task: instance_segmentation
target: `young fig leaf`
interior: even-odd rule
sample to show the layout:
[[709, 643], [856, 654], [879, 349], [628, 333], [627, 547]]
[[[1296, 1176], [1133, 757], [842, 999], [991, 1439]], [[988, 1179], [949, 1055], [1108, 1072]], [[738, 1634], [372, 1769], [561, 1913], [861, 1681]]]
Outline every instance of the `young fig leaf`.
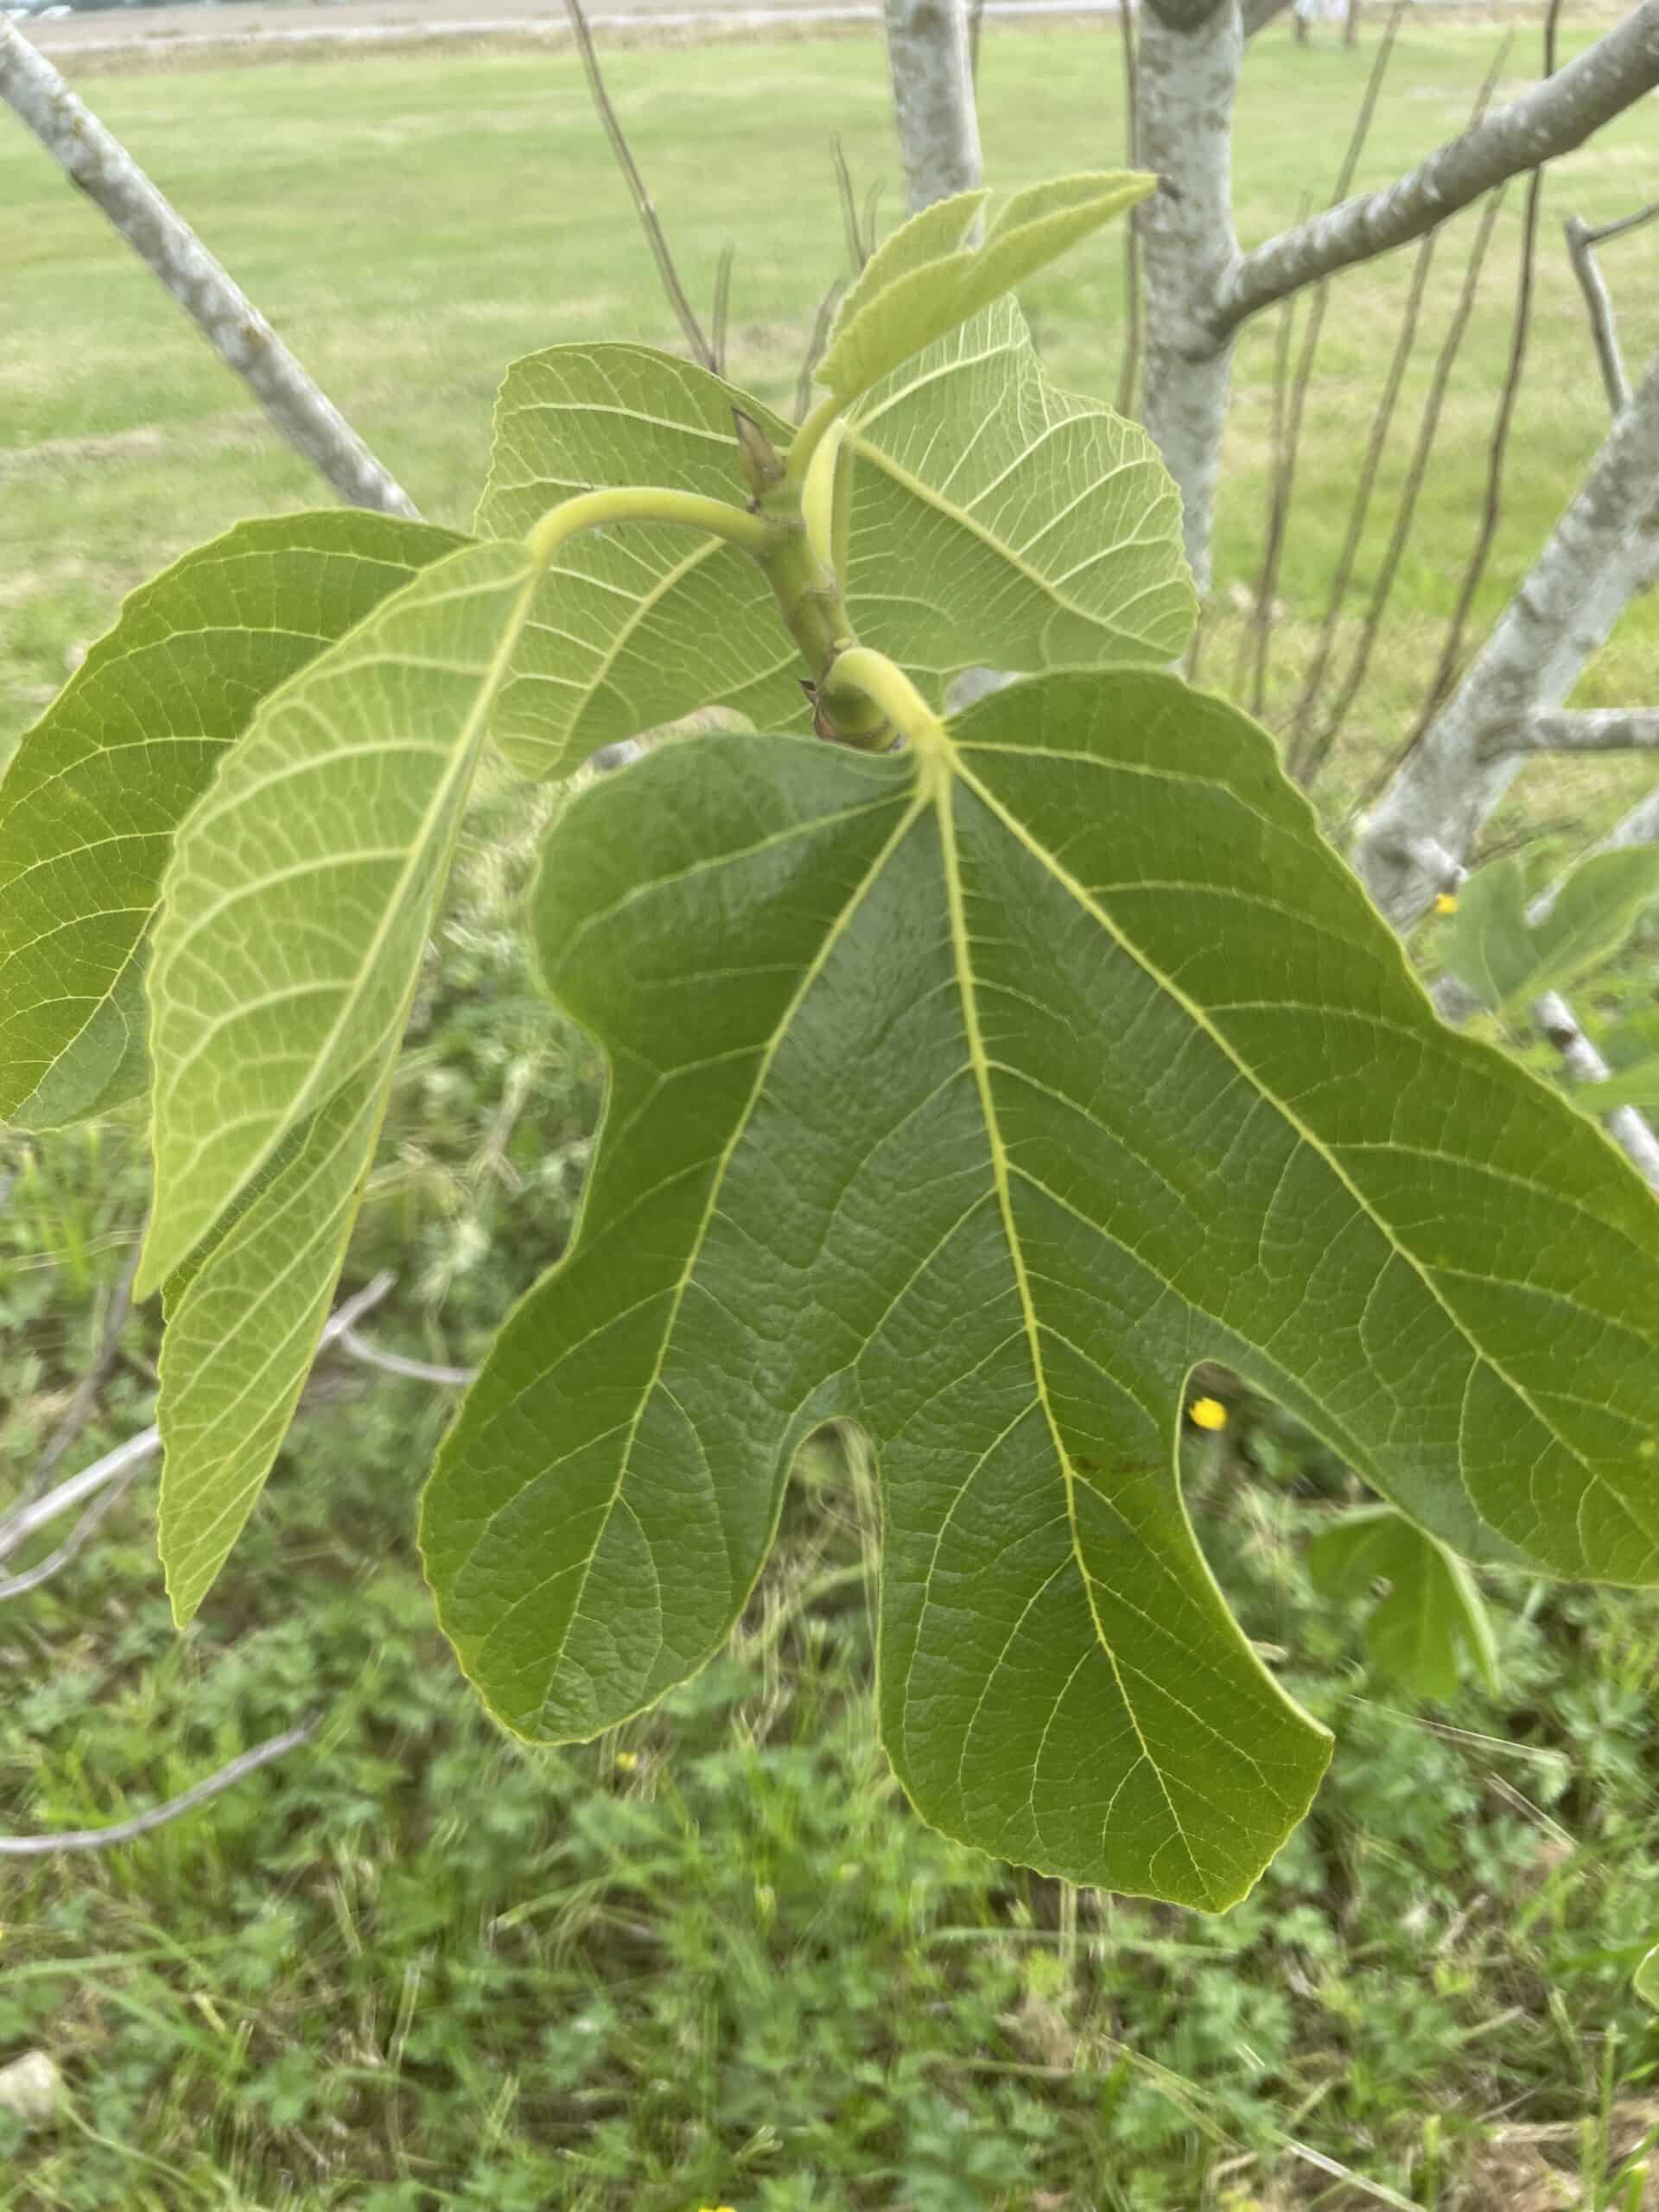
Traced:
[[0, 783], [0, 1120], [44, 1128], [107, 1110], [143, 1090], [146, 1077], [143, 976], [149, 932], [175, 831], [265, 697], [427, 565], [465, 542], [429, 525], [348, 509], [249, 521], [194, 551], [126, 600], [114, 628], [99, 641], [40, 721], [23, 737]]
[[1329, 1594], [1365, 1596], [1383, 1585], [1372, 1606], [1367, 1630], [1367, 1646], [1379, 1671], [1418, 1696], [1444, 1700], [1456, 1694], [1466, 1660], [1489, 1689], [1497, 1688], [1496, 1651], [1490, 1618], [1473, 1577], [1462, 1560], [1389, 1507], [1375, 1505], [1344, 1514], [1315, 1539], [1309, 1555], [1315, 1585]]
[[1523, 868], [1518, 856], [1506, 856], [1474, 872], [1459, 891], [1456, 916], [1434, 939], [1435, 950], [1446, 968], [1493, 1011], [1516, 1012], [1540, 994], [1564, 988], [1618, 951], [1642, 912], [1659, 896], [1659, 845], [1634, 845], [1591, 855], [1571, 871], [1541, 919], [1529, 922]]
[[842, 304], [816, 375], [842, 401], [851, 401], [916, 354], [982, 311], [1105, 223], [1123, 213], [1156, 188], [1156, 177], [1130, 171], [1073, 175], [1015, 194], [977, 249], [963, 243], [984, 202], [985, 194], [971, 191], [931, 206], [897, 231], [870, 260]]
[[1327, 1738], [1274, 1684], [1232, 1620], [1188, 1524], [1176, 1472], [1187, 1377], [1214, 1359], [1281, 1402], [1440, 1540], [1575, 1575], [1659, 1580], [1659, 1211], [1605, 1140], [1503, 1056], [1440, 1025], [1388, 932], [1247, 718], [1162, 673], [1054, 673], [997, 690], [899, 754], [871, 758], [782, 737], [714, 736], [665, 753], [578, 798], [550, 835], [534, 908], [538, 957], [550, 991], [607, 1046], [613, 1088], [577, 1241], [504, 1328], [445, 1445], [424, 1503], [422, 1541], [446, 1632], [497, 1715], [537, 1741], [589, 1737], [648, 1704], [715, 1651], [746, 1602], [770, 1543], [792, 1452], [827, 1418], [861, 1421], [874, 1446], [884, 1509], [878, 1694], [883, 1742], [916, 1805], [948, 1833], [1074, 1880], [1217, 1909], [1241, 1896], [1304, 1813], [1327, 1758]]

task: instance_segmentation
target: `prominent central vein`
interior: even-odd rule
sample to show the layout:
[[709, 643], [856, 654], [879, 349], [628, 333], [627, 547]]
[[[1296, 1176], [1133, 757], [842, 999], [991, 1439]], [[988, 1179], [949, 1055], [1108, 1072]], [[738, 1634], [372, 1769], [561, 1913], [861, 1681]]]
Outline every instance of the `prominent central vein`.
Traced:
[[1033, 1367], [1034, 1387], [1062, 1472], [1070, 1539], [1098, 1643], [1110, 1667], [1122, 1703], [1141, 1752], [1157, 1781], [1176, 1834], [1197, 1873], [1198, 1866], [1160, 1765], [1147, 1740], [1097, 1606], [1077, 1518], [1075, 1476], [1050, 1400], [1039, 1324], [1014, 1214], [1007, 1161], [992, 1088], [990, 1060], [984, 1041], [971, 957], [954, 819], [955, 759], [954, 748], [931, 785], [938, 815], [951, 942], [970, 1065], [986, 1131], [995, 1188]]

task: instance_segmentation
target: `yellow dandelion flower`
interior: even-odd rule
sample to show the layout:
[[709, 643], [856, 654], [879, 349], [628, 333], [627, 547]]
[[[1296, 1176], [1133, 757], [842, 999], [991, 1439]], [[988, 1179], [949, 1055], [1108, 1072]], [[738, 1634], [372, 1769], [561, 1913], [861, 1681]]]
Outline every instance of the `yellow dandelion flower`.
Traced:
[[1434, 903], [1434, 912], [1441, 916], [1449, 916], [1457, 912], [1459, 902], [1456, 893], [1444, 891], [1437, 894]]
[[[631, 1774], [638, 1770], [640, 1764], [639, 1755], [632, 1751], [625, 1751], [615, 1754], [614, 1765], [619, 1773]], [[702, 2212], [708, 2212], [708, 2208], [703, 2208]]]
[[1206, 1396], [1194, 1401], [1188, 1409], [1189, 1417], [1197, 1427], [1208, 1431], [1218, 1431], [1226, 1426], [1229, 1417], [1226, 1407], [1216, 1398]]

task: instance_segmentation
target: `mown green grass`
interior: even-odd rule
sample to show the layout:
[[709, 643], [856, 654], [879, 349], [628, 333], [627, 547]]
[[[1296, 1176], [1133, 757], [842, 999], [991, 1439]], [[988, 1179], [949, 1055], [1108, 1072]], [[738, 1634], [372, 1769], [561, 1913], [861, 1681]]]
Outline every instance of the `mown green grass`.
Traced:
[[[118, 1852], [0, 1867], [0, 2059], [45, 2049], [70, 2086], [56, 2126], [0, 2133], [0, 2205], [35, 2212], [173, 2208], [803, 2212], [1147, 2212], [1404, 2202], [1432, 2209], [1640, 2204], [1659, 2044], [1628, 1978], [1659, 1926], [1659, 1761], [1648, 1726], [1659, 1600], [1497, 1581], [1503, 1690], [1424, 1710], [1365, 1672], [1360, 1619], [1314, 1599], [1301, 1563], [1306, 1535], [1351, 1482], [1268, 1408], [1250, 1406], [1188, 1469], [1203, 1539], [1246, 1624], [1340, 1744], [1315, 1814], [1249, 1903], [1217, 1922], [1063, 1890], [946, 1844], [904, 1812], [868, 1719], [872, 1513], [859, 1472], [824, 1449], [804, 1468], [774, 1564], [728, 1656], [655, 1714], [593, 1747], [528, 1755], [483, 1720], [435, 1633], [411, 1545], [416, 1495], [447, 1401], [334, 1362], [321, 1373], [257, 1523], [196, 1629], [180, 1639], [167, 1620], [143, 1487], [67, 1575], [0, 1612], [0, 1827], [26, 1831], [119, 1818], [310, 1713], [320, 1739], [201, 1812]], [[563, 336], [672, 334], [572, 66], [519, 56], [91, 80], [92, 93], [435, 519], [465, 521], [481, 475], [492, 391], [507, 358]], [[0, 356], [0, 747], [30, 719], [129, 584], [232, 518], [317, 496], [169, 305], [27, 144], [0, 133], [8, 345]], [[393, 1265], [400, 1285], [372, 1332], [409, 1353], [466, 1362], [568, 1233], [600, 1092], [595, 1055], [532, 992], [513, 927], [539, 806], [504, 787], [479, 808], [416, 1022], [347, 1280]], [[858, 178], [895, 175], [878, 50], [855, 41], [618, 55], [613, 85], [700, 298], [726, 238], [740, 243], [733, 372], [785, 399], [814, 302], [842, 254], [826, 142], [838, 128]], [[91, 1355], [144, 1203], [137, 1128], [125, 1118], [12, 1153], [0, 1242], [0, 1503], [24, 1480]], [[1516, 232], [1511, 208], [1450, 404], [1417, 540], [1332, 803], [1388, 743], [1433, 657], [1478, 502]], [[1405, 270], [1367, 270], [1332, 303], [1282, 592], [1292, 661], [1319, 609]], [[986, 35], [985, 137], [1001, 182], [1116, 156], [1116, 48], [1098, 34]], [[1545, 226], [1540, 316], [1489, 607], [1524, 563], [1602, 428], [1599, 384], [1552, 222]], [[1325, 188], [1369, 56], [1274, 41], [1252, 59], [1240, 137], [1241, 229], [1258, 238]], [[1454, 126], [1494, 47], [1489, 27], [1410, 27], [1363, 174], [1376, 180]], [[1110, 393], [1116, 378], [1119, 270], [1103, 246], [1033, 292], [1037, 331], [1065, 381]], [[1274, 335], [1246, 335], [1219, 550], [1223, 595], [1257, 560]], [[1554, 211], [1609, 216], [1659, 194], [1659, 149], [1637, 118], [1561, 168]], [[1503, 824], [1568, 841], [1619, 804], [1630, 765], [1528, 783]], [[149, 1418], [156, 1318], [135, 1317], [78, 1463]], [[1656, 336], [1651, 232], [1609, 251], [1632, 356]], [[1586, 694], [1648, 697], [1654, 616], [1638, 610]], [[1458, 273], [1448, 249], [1433, 292], [1436, 339]], [[1236, 639], [1223, 619], [1209, 672], [1230, 677]]]

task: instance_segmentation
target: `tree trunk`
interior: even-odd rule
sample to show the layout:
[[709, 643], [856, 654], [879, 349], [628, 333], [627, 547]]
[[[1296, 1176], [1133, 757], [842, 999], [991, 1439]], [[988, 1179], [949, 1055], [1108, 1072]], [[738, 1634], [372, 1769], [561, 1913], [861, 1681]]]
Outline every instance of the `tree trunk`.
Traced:
[[1138, 48], [1139, 159], [1161, 178], [1160, 190], [1137, 210], [1146, 289], [1147, 329], [1142, 417], [1182, 495], [1185, 550], [1200, 592], [1208, 587], [1212, 514], [1230, 375], [1231, 336], [1217, 340], [1210, 327], [1216, 302], [1237, 257], [1231, 214], [1230, 118], [1244, 47], [1238, 0], [1146, 0]]
[[982, 160], [976, 113], [969, 17], [964, 0], [886, 0], [886, 16], [897, 128], [905, 168], [909, 207], [914, 213], [939, 199], [977, 187], [982, 180]]

